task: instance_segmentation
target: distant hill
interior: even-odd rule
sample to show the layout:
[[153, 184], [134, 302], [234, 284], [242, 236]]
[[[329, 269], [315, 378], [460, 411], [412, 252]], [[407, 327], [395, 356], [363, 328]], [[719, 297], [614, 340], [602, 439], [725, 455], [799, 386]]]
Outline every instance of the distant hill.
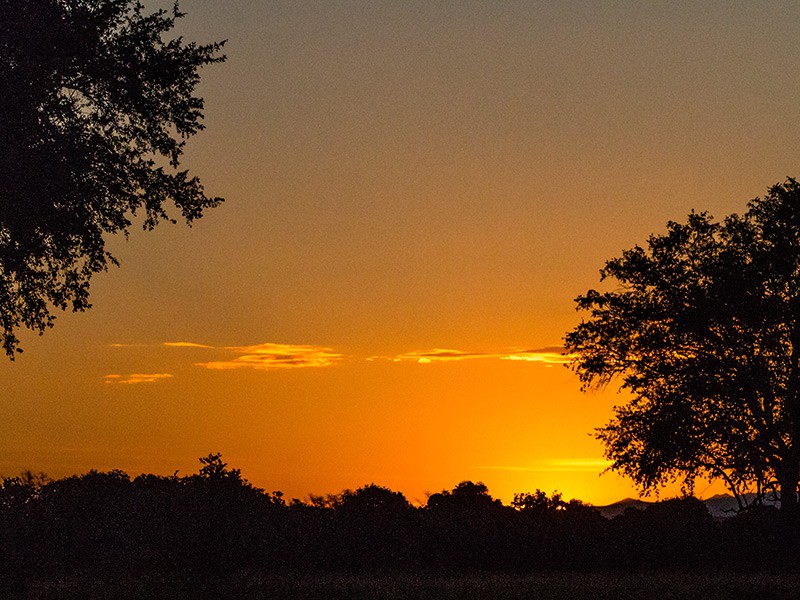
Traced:
[[[719, 494], [706, 499], [705, 502], [711, 515], [716, 518], [727, 518], [733, 516], [739, 510], [739, 506], [735, 498], [727, 494]], [[767, 498], [764, 501], [765, 505], [778, 507], [780, 503], [775, 500]], [[745, 494], [745, 502], [750, 503], [755, 499], [755, 494]]]
[[605, 506], [596, 506], [595, 508], [606, 518], [610, 519], [623, 513], [629, 508], [641, 510], [654, 503], [632, 498], [627, 498]]
[[[734, 497], [728, 494], [719, 494], [709, 498], [704, 501], [712, 517], [717, 518], [728, 518], [734, 516], [739, 509], [739, 505]], [[605, 517], [609, 519], [620, 515], [630, 508], [640, 510], [646, 508], [655, 502], [631, 498], [627, 498], [606, 506], [596, 506], [595, 508]], [[748, 494], [744, 496], [749, 503], [754, 499], [755, 494]], [[778, 503], [773, 500], [768, 500], [764, 502], [769, 505], [778, 506]]]

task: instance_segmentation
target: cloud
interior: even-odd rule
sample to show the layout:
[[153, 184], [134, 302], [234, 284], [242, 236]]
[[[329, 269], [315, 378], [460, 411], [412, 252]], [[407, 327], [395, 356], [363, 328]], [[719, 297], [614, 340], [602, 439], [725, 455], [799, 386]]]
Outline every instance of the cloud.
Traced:
[[109, 374], [102, 377], [105, 384], [129, 384], [152, 383], [162, 380], [172, 378], [173, 374], [163, 373], [148, 374], [138, 373], [124, 375], [118, 374]]
[[506, 360], [532, 362], [536, 362], [548, 364], [568, 364], [575, 355], [565, 354], [563, 347], [552, 346], [537, 349], [533, 349], [514, 351], [498, 357], [501, 359]]
[[147, 344], [142, 344], [120, 343], [113, 343], [109, 345], [109, 346], [113, 348], [137, 348], [146, 347], [149, 345]]
[[[266, 370], [311, 367], [325, 367], [340, 363], [344, 360], [345, 356], [327, 347], [308, 345], [269, 343], [241, 346], [226, 346], [222, 347], [186, 341], [173, 341], [160, 343], [158, 346], [181, 349], [199, 349], [238, 354], [234, 357], [194, 363], [197, 366], [212, 370], [228, 370], [243, 369]], [[373, 356], [365, 358], [366, 361], [387, 360], [395, 362], [411, 362], [421, 364], [479, 359], [489, 359], [536, 363], [548, 366], [569, 363], [573, 356], [563, 354], [564, 349], [558, 345], [532, 349], [515, 348], [488, 352], [474, 352], [445, 348], [434, 348], [430, 350], [406, 352], [395, 356]], [[130, 347], [139, 345], [127, 344], [113, 344], [114, 347]]]
[[554, 459], [543, 461], [544, 465], [554, 470], [573, 471], [580, 471], [593, 472], [606, 469], [612, 465], [612, 461], [603, 459], [589, 458], [572, 458], [570, 459]]
[[110, 344], [110, 347], [115, 348], [138, 348], [157, 347], [162, 346], [166, 347], [187, 348], [199, 348], [210, 349], [214, 348], [213, 346], [190, 342], [176, 341], [178, 342], [147, 343], [114, 343]]
[[342, 360], [343, 355], [334, 352], [329, 348], [307, 345], [298, 345], [266, 343], [250, 346], [231, 346], [223, 349], [237, 353], [237, 357], [228, 360], [194, 363], [198, 366], [214, 370], [228, 370], [246, 368], [258, 370], [267, 370], [306, 367], [321, 367], [330, 366]]
[[[266, 370], [308, 367], [321, 367], [333, 365], [343, 360], [344, 356], [324, 346], [267, 343], [242, 346], [217, 346], [187, 341], [170, 341], [156, 344], [112, 344], [112, 347], [124, 348], [144, 346], [181, 349], [199, 349], [212, 351], [216, 354], [236, 354], [231, 358], [194, 363], [197, 366], [213, 370], [228, 370], [243, 369]], [[106, 383], [136, 383], [149, 382], [172, 376], [167, 374], [149, 375], [145, 374], [125, 376], [113, 374], [105, 377]]]
[[191, 342], [185, 342], [179, 341], [177, 342], [165, 342], [161, 345], [168, 347], [183, 348], [192, 348], [211, 349], [215, 348], [213, 346]]
[[455, 361], [478, 358], [484, 358], [491, 357], [491, 354], [481, 353], [473, 353], [450, 349], [435, 348], [427, 351], [417, 351], [405, 353], [396, 356], [391, 359], [396, 362], [417, 362], [423, 364], [434, 362], [440, 362]]
[[436, 348], [426, 351], [417, 351], [400, 354], [389, 359], [396, 362], [415, 362], [423, 364], [474, 359], [490, 358], [505, 360], [543, 363], [548, 365], [555, 364], [565, 364], [570, 362], [572, 356], [563, 354], [563, 348], [556, 346], [534, 349], [512, 349], [501, 352], [468, 352], [457, 350]]

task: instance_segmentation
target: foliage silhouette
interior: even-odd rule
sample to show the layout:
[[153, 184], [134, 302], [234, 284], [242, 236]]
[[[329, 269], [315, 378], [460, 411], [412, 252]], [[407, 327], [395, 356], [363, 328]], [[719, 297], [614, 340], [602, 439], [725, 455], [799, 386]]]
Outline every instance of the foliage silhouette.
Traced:
[[355, 491], [345, 490], [341, 495], [341, 500], [337, 509], [345, 514], [353, 514], [368, 518], [388, 519], [407, 514], [411, 510], [411, 505], [402, 493], [393, 491], [385, 487], [379, 486], [373, 483], [359, 488]]
[[346, 490], [339, 496], [340, 500], [334, 508], [336, 532], [335, 541], [342, 545], [340, 566], [349, 571], [359, 571], [379, 568], [388, 565], [398, 568], [408, 566], [412, 559], [413, 544], [408, 544], [414, 537], [416, 521], [413, 509], [404, 495], [373, 483], [359, 488], [354, 491]]
[[555, 492], [549, 497], [544, 491], [538, 489], [532, 493], [519, 493], [515, 495], [511, 505], [516, 509], [520, 511], [530, 512], [540, 514], [547, 514], [566, 509], [567, 504], [563, 499], [561, 493]]
[[606, 521], [596, 509], [576, 499], [565, 501], [560, 493], [554, 491], [549, 497], [544, 491], [536, 489], [533, 493], [516, 494], [511, 504], [516, 513], [514, 538], [517, 550], [514, 554], [515, 568], [527, 570], [547, 568], [554, 569], [580, 568], [590, 564], [602, 564], [602, 548], [610, 545], [605, 538]]
[[5, 353], [12, 358], [21, 351], [16, 333], [23, 327], [42, 332], [53, 323], [52, 307], [80, 311], [88, 309], [90, 277], [117, 262], [106, 249], [106, 235], [129, 231], [132, 216], [142, 211], [146, 230], [169, 218], [166, 207], [171, 201], [189, 224], [202, 215], [204, 209], [217, 205], [222, 199], [207, 197], [198, 179], [178, 170], [185, 140], [202, 129], [203, 100], [194, 95], [201, 66], [225, 60], [219, 53], [223, 43], [203, 45], [163, 39], [182, 15], [177, 9], [146, 14], [139, 0], [0, 0], [0, 192], [0, 337]]
[[462, 570], [479, 569], [497, 569], [506, 567], [510, 537], [512, 510], [490, 495], [487, 487], [483, 482], [462, 481], [452, 489], [430, 495], [426, 508], [426, 519], [423, 535], [422, 551], [426, 562], [437, 568]]
[[567, 352], [576, 354], [571, 365], [587, 388], [617, 381], [633, 396], [628, 403], [615, 408], [615, 417], [596, 434], [604, 443], [613, 469], [631, 477], [646, 493], [676, 479], [690, 492], [697, 476], [723, 480], [737, 497], [748, 491], [756, 492], [758, 502], [771, 492], [779, 493], [784, 513], [796, 513], [800, 460], [800, 185], [792, 178], [750, 202], [747, 212], [716, 222], [706, 213], [691, 213], [685, 223], [669, 222], [666, 234], [650, 236], [646, 249], [638, 246], [607, 262], [600, 276], [617, 284], [613, 291], [590, 291], [577, 299], [577, 307], [590, 315], [565, 337]]
[[228, 468], [218, 453], [202, 457], [199, 472], [184, 476], [140, 475], [134, 478], [121, 471], [95, 472], [53, 481], [31, 475], [0, 480], [0, 589], [12, 597], [26, 598], [25, 586], [93, 578], [102, 588], [134, 576], [150, 582], [181, 582], [194, 588], [195, 597], [217, 597], [239, 585], [245, 597], [253, 597], [248, 587], [270, 574], [297, 576], [394, 572], [472, 574], [479, 572], [579, 572], [656, 570], [796, 568], [784, 550], [798, 545], [774, 510], [758, 507], [721, 523], [713, 520], [702, 502], [688, 498], [653, 503], [643, 510], [631, 509], [610, 521], [582, 502], [540, 492], [518, 494], [510, 507], [491, 497], [483, 483], [462, 482], [424, 507], [412, 507], [401, 493], [373, 484], [339, 494], [335, 506], [321, 506], [295, 500], [287, 504], [279, 493], [268, 493], [250, 484], [237, 469]]
[[693, 496], [660, 501], [642, 510], [630, 509], [612, 520], [609, 537], [616, 541], [617, 551], [614, 557], [618, 567], [628, 570], [635, 568], [647, 568], [657, 565], [661, 568], [696, 568], [714, 564], [715, 554], [719, 548], [715, 524], [704, 503]]
[[492, 498], [486, 485], [481, 482], [475, 483], [471, 481], [463, 481], [454, 487], [452, 491], [448, 490], [433, 494], [428, 499], [428, 508], [432, 511], [469, 515], [480, 514], [488, 510], [495, 510], [503, 506], [500, 501]]

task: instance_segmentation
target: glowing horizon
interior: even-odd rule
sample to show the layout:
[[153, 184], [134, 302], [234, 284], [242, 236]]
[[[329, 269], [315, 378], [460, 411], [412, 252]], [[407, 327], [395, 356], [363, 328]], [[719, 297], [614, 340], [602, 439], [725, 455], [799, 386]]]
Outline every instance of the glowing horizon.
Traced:
[[601, 505], [637, 494], [629, 481], [605, 470], [603, 447], [592, 435], [627, 398], [613, 387], [584, 395], [561, 347], [564, 334], [579, 322], [573, 299], [598, 285], [604, 263], [697, 208], [723, 218], [786, 176], [798, 175], [795, 24], [800, 22], [800, 6], [726, 4], [421, 2], [345, 3], [228, 1], [187, 3], [178, 34], [203, 43], [227, 38], [228, 62], [203, 70], [199, 92], [205, 101], [206, 129], [187, 144], [185, 165], [211, 195], [227, 199], [189, 227], [164, 223], [153, 231], [107, 240], [121, 266], [94, 277], [86, 314], [63, 313], [43, 336], [22, 333], [23, 353], [13, 362], [1, 361], [4, 418], [0, 425], [0, 474], [30, 469], [60, 476], [99, 468], [166, 474], [197, 471], [197, 457], [218, 452], [257, 486], [300, 498], [376, 482], [418, 500], [466, 479], [481, 480], [503, 501], [537, 488]]

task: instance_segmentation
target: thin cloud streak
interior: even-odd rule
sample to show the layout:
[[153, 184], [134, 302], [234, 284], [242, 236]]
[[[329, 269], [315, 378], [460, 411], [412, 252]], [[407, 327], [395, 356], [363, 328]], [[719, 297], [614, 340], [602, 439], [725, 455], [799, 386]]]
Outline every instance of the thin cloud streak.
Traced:
[[162, 345], [166, 347], [183, 348], [191, 348], [210, 349], [214, 349], [214, 347], [209, 345], [202, 344], [191, 342], [187, 342], [179, 341], [177, 342], [164, 342]]
[[164, 347], [187, 348], [191, 348], [214, 349], [214, 346], [190, 342], [177, 341], [177, 342], [145, 343], [115, 343], [109, 344], [110, 347], [115, 348], [143, 348]]
[[[198, 349], [214, 351], [218, 353], [239, 354], [233, 358], [194, 363], [196, 366], [212, 370], [229, 370], [244, 369], [265, 370], [330, 366], [338, 363], [345, 359], [343, 355], [323, 346], [268, 343], [242, 346], [217, 346], [187, 341], [170, 341], [156, 344], [112, 344], [113, 347], [125, 348], [130, 347], [154, 347], [182, 349]], [[143, 375], [142, 379], [128, 382], [122, 375], [113, 374], [106, 376], [106, 383], [136, 383], [148, 381]]]
[[235, 352], [241, 355], [229, 360], [194, 363], [198, 366], [213, 370], [229, 370], [247, 368], [257, 370], [267, 370], [312, 367], [327, 367], [338, 363], [345, 357], [329, 348], [307, 345], [298, 345], [265, 343], [251, 346], [231, 346], [223, 349]]
[[548, 348], [525, 350], [508, 354], [504, 356], [499, 356], [500, 360], [504, 360], [545, 363], [549, 365], [556, 364], [568, 364], [572, 359], [574, 355], [564, 354], [563, 348], [558, 348], [548, 347]]
[[[234, 370], [241, 369], [268, 370], [313, 367], [324, 367], [340, 364], [348, 358], [328, 347], [309, 345], [267, 343], [239, 346], [215, 346], [187, 341], [173, 341], [157, 344], [156, 346], [180, 349], [200, 349], [239, 354], [232, 358], [193, 363], [197, 366], [211, 370]], [[379, 360], [425, 364], [480, 359], [489, 359], [536, 363], [546, 366], [569, 363], [573, 357], [564, 353], [564, 349], [558, 345], [532, 349], [516, 348], [490, 352], [471, 352], [446, 348], [434, 348], [430, 350], [406, 352], [395, 356], [373, 356], [362, 359], [369, 362]], [[113, 344], [114, 347], [124, 347], [139, 346], [133, 344]]]
[[433, 348], [435, 349], [424, 351], [415, 351], [401, 354], [396, 356], [391, 359], [395, 362], [416, 362], [422, 364], [427, 364], [433, 362], [443, 362], [465, 360], [479, 358], [487, 358], [493, 355], [485, 353], [473, 353], [450, 349]]
[[163, 373], [148, 374], [140, 373], [135, 373], [126, 375], [118, 374], [109, 374], [102, 377], [105, 384], [130, 384], [153, 383], [167, 379], [172, 378], [173, 374]]
[[435, 362], [444, 362], [477, 359], [486, 359], [490, 358], [504, 360], [543, 363], [548, 365], [569, 363], [573, 355], [564, 354], [564, 348], [555, 346], [534, 349], [511, 349], [504, 352], [467, 352], [458, 350], [437, 348], [426, 351], [417, 351], [400, 354], [389, 359], [395, 362], [415, 362], [421, 364], [427, 364]]
[[151, 344], [147, 344], [141, 343], [137, 344], [125, 343], [111, 343], [108, 347], [115, 348], [142, 348], [152, 346]]

